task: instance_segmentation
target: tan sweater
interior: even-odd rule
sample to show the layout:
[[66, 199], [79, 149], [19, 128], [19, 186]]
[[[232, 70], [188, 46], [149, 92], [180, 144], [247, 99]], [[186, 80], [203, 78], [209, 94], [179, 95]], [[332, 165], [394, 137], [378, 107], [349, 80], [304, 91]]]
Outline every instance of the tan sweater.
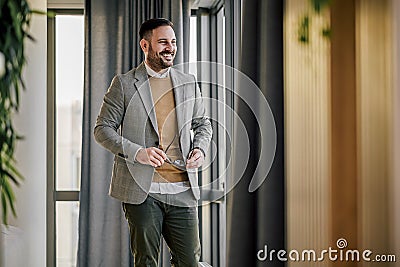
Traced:
[[[157, 121], [161, 147], [165, 150], [170, 143], [174, 140], [166, 153], [171, 160], [183, 159], [179, 146], [179, 141], [178, 128], [175, 109], [175, 101], [172, 83], [170, 77], [164, 78], [158, 78], [150, 77], [149, 79], [151, 91], [153, 97], [153, 101], [155, 105], [155, 110]], [[153, 182], [179, 182], [188, 180], [187, 172], [178, 169], [169, 163], [165, 162], [162, 166], [158, 167], [154, 175]]]

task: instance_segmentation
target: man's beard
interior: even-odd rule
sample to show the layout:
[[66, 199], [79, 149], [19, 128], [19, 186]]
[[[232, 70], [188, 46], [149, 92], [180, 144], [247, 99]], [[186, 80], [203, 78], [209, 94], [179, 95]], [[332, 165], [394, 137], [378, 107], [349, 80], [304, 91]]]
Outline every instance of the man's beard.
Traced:
[[[175, 54], [175, 52], [169, 51], [164, 51], [159, 53], [159, 55], [153, 50], [151, 45], [150, 44], [147, 57], [147, 61], [149, 65], [155, 69], [164, 69], [172, 66], [173, 65], [173, 61]], [[167, 61], [162, 58], [163, 57], [161, 56], [166, 54], [171, 54], [172, 59], [171, 61]]]

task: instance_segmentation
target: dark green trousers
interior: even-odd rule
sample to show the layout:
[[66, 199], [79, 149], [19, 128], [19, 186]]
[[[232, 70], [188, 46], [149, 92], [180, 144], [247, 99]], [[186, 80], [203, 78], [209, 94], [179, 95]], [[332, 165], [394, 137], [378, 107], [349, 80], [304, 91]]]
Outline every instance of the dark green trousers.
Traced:
[[[171, 252], [171, 265], [175, 267], [197, 267], [200, 256], [200, 245], [198, 225], [198, 215], [197, 206], [184, 207], [167, 204], [169, 201], [162, 201], [162, 198], [179, 197], [172, 195], [158, 195], [157, 199], [149, 195], [144, 202], [138, 205], [134, 204], [123, 203], [123, 207], [130, 231], [131, 251], [134, 257], [135, 267], [149, 266], [153, 267], [157, 267], [160, 251], [161, 235], [163, 236]], [[180, 194], [188, 194], [186, 192]]]

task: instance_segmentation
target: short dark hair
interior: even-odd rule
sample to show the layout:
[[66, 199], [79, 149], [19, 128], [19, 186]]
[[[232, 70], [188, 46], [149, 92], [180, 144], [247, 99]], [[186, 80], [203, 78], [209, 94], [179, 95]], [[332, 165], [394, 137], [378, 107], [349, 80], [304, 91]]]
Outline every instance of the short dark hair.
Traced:
[[157, 28], [161, 26], [169, 26], [173, 27], [173, 23], [167, 19], [163, 18], [155, 18], [151, 19], [144, 21], [141, 25], [139, 32], [140, 39], [144, 39], [142, 38], [148, 39], [152, 32], [152, 30]]

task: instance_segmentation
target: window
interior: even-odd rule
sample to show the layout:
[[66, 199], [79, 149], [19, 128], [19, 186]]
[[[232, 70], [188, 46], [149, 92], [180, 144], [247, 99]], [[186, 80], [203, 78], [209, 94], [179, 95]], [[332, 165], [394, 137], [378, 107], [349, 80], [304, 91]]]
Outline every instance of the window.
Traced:
[[83, 15], [56, 15], [55, 20], [55, 83], [56, 119], [55, 123], [56, 129], [56, 186], [57, 190], [79, 190], [80, 184], [80, 169], [81, 147], [82, 125], [83, 85], [84, 36], [84, 22]]
[[83, 87], [84, 67], [84, 19], [82, 10], [54, 10], [57, 16], [48, 19], [48, 134], [48, 200], [47, 257], [47, 266], [68, 267], [76, 266], [78, 231], [81, 148], [82, 124]]
[[[208, 168], [200, 173], [199, 182], [200, 186], [209, 184], [220, 176], [218, 184], [214, 184], [211, 189], [203, 190], [203, 195], [209, 195], [211, 199], [203, 198], [206, 202], [215, 199], [215, 195], [224, 196], [225, 184], [224, 176], [220, 177], [225, 171], [227, 164], [227, 157], [230, 153], [227, 143], [227, 135], [230, 130], [223, 127], [232, 126], [227, 124], [226, 105], [228, 105], [227, 97], [231, 94], [225, 90], [225, 68], [201, 63], [203, 64], [191, 64], [188, 71], [196, 75], [203, 95], [206, 99], [213, 99], [213, 101], [205, 101], [206, 107], [209, 117], [214, 118], [213, 125], [214, 134], [212, 143], [206, 161], [214, 157], [214, 160]], [[216, 1], [217, 4], [211, 8], [199, 8], [192, 11], [192, 16], [190, 20], [190, 45], [189, 58], [191, 62], [202, 61], [207, 62], [218, 63], [224, 66], [225, 62], [225, 11], [221, 1]], [[202, 249], [201, 261], [210, 263], [213, 266], [226, 266], [226, 209], [225, 196], [218, 200], [199, 207], [200, 233]], [[210, 165], [207, 162], [203, 165]], [[213, 80], [213, 84], [209, 82]]]

